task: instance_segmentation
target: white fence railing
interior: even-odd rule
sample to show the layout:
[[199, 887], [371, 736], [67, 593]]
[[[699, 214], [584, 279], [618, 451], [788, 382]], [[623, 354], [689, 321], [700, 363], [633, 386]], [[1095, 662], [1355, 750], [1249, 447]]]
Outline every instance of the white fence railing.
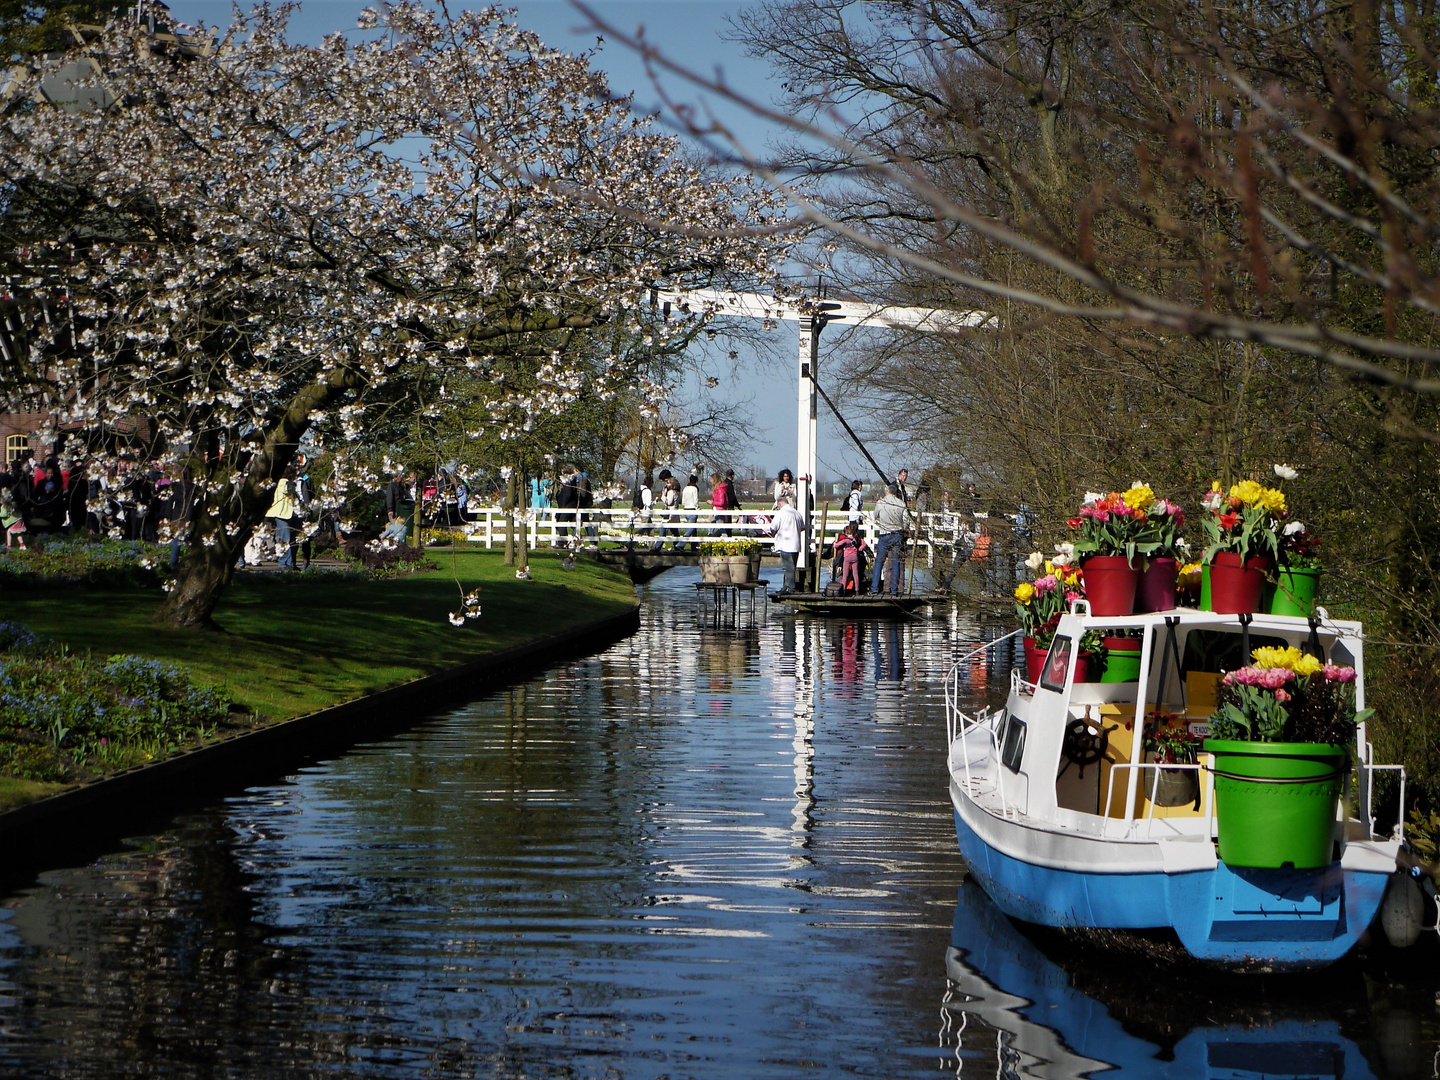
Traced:
[[[631, 545], [638, 549], [660, 545], [666, 550], [677, 544], [687, 551], [690, 545], [710, 541], [754, 539], [769, 547], [771, 511], [743, 510], [723, 511], [704, 509], [694, 512], [655, 508], [647, 519], [640, 511], [627, 507], [574, 510], [552, 508], [523, 510], [529, 548], [564, 546], [579, 532], [582, 544]], [[937, 551], [948, 557], [958, 548], [967, 555], [978, 546], [980, 556], [989, 555], [991, 529], [1007, 534], [1013, 529], [1006, 519], [976, 519], [952, 513], [912, 514], [916, 524], [910, 546], [927, 552], [932, 562]], [[464, 527], [471, 541], [494, 547], [505, 543], [507, 511], [498, 507], [473, 508]], [[825, 519], [825, 541], [829, 543], [849, 524], [847, 511], [832, 507]], [[862, 531], [872, 551], [879, 540], [872, 513], [861, 514]], [[821, 526], [821, 513], [814, 514], [812, 525], [817, 531]]]

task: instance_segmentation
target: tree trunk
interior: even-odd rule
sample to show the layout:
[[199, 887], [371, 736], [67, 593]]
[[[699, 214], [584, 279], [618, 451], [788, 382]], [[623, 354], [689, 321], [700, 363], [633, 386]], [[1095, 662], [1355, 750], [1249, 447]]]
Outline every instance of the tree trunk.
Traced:
[[222, 551], [219, 544], [213, 546], [193, 545], [182, 555], [173, 588], [153, 616], [155, 622], [172, 627], [190, 629], [218, 629], [213, 620], [213, 613], [224, 590], [233, 577], [236, 548]]

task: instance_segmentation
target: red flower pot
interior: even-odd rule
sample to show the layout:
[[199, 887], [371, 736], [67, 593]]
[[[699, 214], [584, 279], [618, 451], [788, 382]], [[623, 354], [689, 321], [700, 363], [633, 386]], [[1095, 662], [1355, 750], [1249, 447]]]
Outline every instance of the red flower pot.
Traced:
[[1092, 614], [1098, 616], [1126, 616], [1134, 613], [1136, 594], [1141, 574], [1139, 568], [1133, 567], [1124, 556], [1091, 556], [1082, 563], [1086, 596]]
[[1265, 581], [1265, 573], [1273, 564], [1269, 558], [1253, 557], [1243, 562], [1238, 554], [1231, 552], [1217, 552], [1210, 566], [1211, 609], [1215, 612], [1231, 614], [1256, 613], [1260, 610], [1260, 600]]
[[1091, 681], [1090, 677], [1091, 659], [1091, 654], [1082, 651], [1076, 660], [1074, 678], [1074, 683], [1083, 683]]
[[1177, 592], [1178, 562], [1174, 558], [1158, 557], [1150, 559], [1148, 565], [1142, 574], [1137, 591], [1134, 611], [1141, 613], [1168, 611], [1177, 606]]
[[1027, 638], [1025, 650], [1026, 670], [1026, 679], [1029, 683], [1038, 685], [1040, 677], [1047, 654], [1047, 650], [1035, 647], [1033, 638]]

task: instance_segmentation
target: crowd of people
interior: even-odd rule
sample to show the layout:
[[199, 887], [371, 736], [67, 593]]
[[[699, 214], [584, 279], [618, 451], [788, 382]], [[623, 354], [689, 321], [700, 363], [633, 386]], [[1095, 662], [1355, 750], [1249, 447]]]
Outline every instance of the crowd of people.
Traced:
[[37, 534], [84, 533], [132, 540], [157, 541], [169, 525], [189, 519], [189, 486], [161, 469], [157, 462], [122, 458], [104, 469], [92, 471], [85, 460], [52, 454], [38, 461], [32, 457], [16, 457], [0, 475], [0, 520], [5, 530], [7, 548], [26, 548], [26, 538]]

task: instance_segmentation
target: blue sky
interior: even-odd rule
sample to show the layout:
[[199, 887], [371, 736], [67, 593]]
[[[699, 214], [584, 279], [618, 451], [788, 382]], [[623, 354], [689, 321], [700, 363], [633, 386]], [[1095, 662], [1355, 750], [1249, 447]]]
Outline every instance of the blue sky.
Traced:
[[[773, 78], [767, 63], [746, 55], [742, 46], [728, 39], [731, 16], [751, 5], [730, 0], [593, 0], [592, 7], [605, 19], [628, 33], [643, 25], [646, 37], [682, 66], [711, 76], [719, 71], [728, 83], [767, 103]], [[786, 322], [773, 332], [773, 348], [761, 353], [741, 343], [742, 368], [733, 379], [723, 356], [730, 346], [722, 343], [711, 366], [733, 401], [746, 401], [753, 416], [750, 447], [739, 454], [739, 464], [758, 463], [772, 475], [783, 467], [794, 467], [796, 432], [796, 324]], [[594, 46], [596, 34], [584, 17], [568, 0], [511, 0], [520, 24], [536, 31], [545, 43], [577, 53]], [[635, 92], [638, 108], [658, 111], [660, 98], [635, 54], [617, 42], [606, 41], [594, 64], [608, 73], [614, 92]], [[305, 0], [290, 24], [295, 39], [316, 42], [326, 33], [354, 28], [359, 10], [368, 5], [356, 0]], [[763, 147], [773, 134], [767, 124], [737, 108], [710, 99], [676, 77], [663, 80], [665, 92], [682, 101], [707, 104], [750, 146]], [[869, 469], [821, 404], [820, 467], [822, 478], [868, 477]], [[174, 17], [187, 24], [228, 25], [231, 15], [231, 0], [169, 0]], [[850, 416], [852, 424], [863, 418]]]

